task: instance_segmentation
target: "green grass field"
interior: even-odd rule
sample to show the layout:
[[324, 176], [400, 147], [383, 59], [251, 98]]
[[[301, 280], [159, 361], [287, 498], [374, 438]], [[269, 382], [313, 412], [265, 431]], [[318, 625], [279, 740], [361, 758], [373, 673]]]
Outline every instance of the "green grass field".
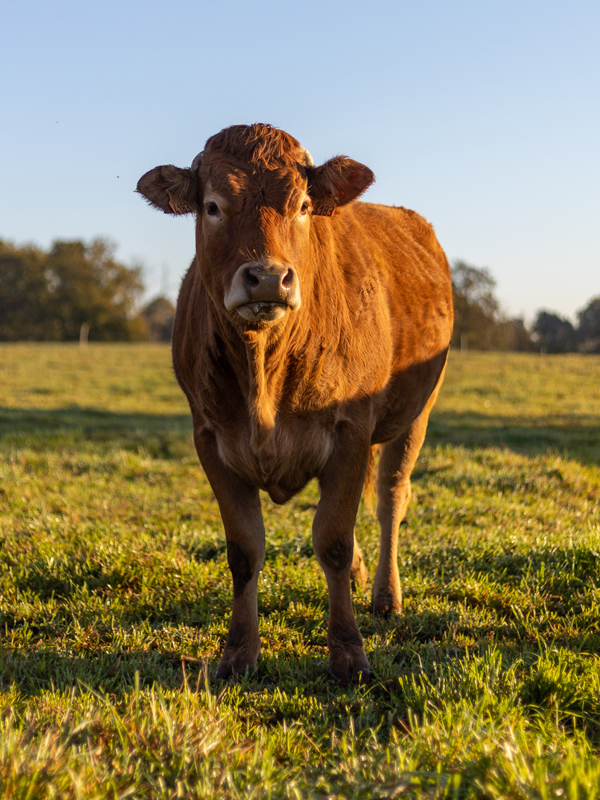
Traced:
[[[373, 620], [367, 593], [355, 595], [355, 609], [375, 677], [371, 686], [340, 688], [326, 674], [327, 587], [311, 548], [311, 524], [318, 495], [314, 483], [284, 508], [264, 500], [268, 551], [259, 589], [263, 658], [254, 676], [221, 685], [213, 676], [227, 628], [232, 591], [218, 509], [192, 449], [188, 407], [173, 378], [166, 346], [2, 345], [0, 353], [0, 798], [67, 798], [597, 798], [600, 791], [600, 357], [452, 353], [447, 376], [414, 477], [413, 500], [401, 532], [401, 568], [406, 609], [398, 621]], [[356, 527], [370, 568], [376, 564], [377, 530], [370, 509], [361, 507]]]

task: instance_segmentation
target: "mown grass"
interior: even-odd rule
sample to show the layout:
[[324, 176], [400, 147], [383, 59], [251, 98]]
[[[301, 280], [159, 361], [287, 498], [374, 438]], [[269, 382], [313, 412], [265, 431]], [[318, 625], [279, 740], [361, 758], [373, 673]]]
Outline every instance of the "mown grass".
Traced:
[[[0, 356], [0, 798], [246, 798], [398, 798], [402, 797], [587, 798], [600, 797], [600, 358], [452, 353], [448, 374], [414, 478], [414, 497], [401, 532], [401, 569], [405, 599], [405, 614], [395, 622], [372, 619], [368, 594], [357, 594], [354, 604], [375, 678], [371, 686], [342, 688], [326, 677], [326, 587], [312, 552], [310, 530], [318, 494], [314, 484], [283, 508], [264, 500], [268, 542], [259, 595], [263, 657], [256, 675], [225, 684], [215, 682], [214, 671], [227, 628], [231, 590], [219, 513], [192, 448], [187, 406], [172, 377], [168, 349], [160, 346], [103, 346], [5, 345]], [[361, 508], [356, 529], [372, 571], [377, 558], [377, 531], [371, 511]]]

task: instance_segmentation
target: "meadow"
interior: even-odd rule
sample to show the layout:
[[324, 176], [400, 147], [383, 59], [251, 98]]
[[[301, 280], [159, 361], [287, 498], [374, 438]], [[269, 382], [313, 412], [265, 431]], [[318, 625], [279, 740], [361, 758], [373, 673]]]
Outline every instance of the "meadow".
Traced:
[[[169, 348], [157, 345], [44, 345], [0, 345], [0, 798], [266, 798], [600, 798], [600, 357], [451, 352], [448, 372], [413, 479], [413, 499], [401, 531], [400, 556], [405, 612], [395, 620], [372, 619], [368, 592], [356, 591], [355, 609], [375, 678], [369, 686], [340, 687], [326, 675], [326, 583], [311, 550], [311, 524], [319, 494], [315, 483], [282, 508], [263, 498], [268, 549], [259, 589], [263, 657], [256, 674], [220, 684], [214, 673], [227, 628], [232, 592], [218, 507], [193, 452], [188, 406], [171, 373]], [[372, 574], [377, 554], [377, 528], [371, 509], [362, 505], [356, 531]]]

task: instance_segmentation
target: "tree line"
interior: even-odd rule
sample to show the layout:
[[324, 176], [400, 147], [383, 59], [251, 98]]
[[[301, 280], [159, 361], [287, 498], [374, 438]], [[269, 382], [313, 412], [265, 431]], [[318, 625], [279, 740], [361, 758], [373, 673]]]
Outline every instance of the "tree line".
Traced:
[[452, 345], [462, 349], [526, 351], [548, 353], [565, 353], [569, 352], [600, 353], [600, 296], [591, 299], [587, 305], [577, 313], [578, 322], [576, 327], [568, 320], [553, 312], [546, 310], [539, 310], [532, 325], [528, 328], [521, 318], [510, 318], [502, 312], [499, 302], [494, 294], [496, 282], [488, 269], [476, 267], [458, 259], [451, 267], [455, 316]]
[[[103, 238], [89, 242], [56, 240], [47, 251], [31, 245], [19, 246], [0, 240], [0, 341], [74, 341], [89, 337], [93, 341], [170, 341], [174, 314], [173, 304], [166, 297], [158, 297], [140, 308], [140, 301], [144, 291], [141, 267], [124, 265], [115, 260], [115, 245]], [[459, 260], [454, 262], [451, 269], [455, 312], [455, 321], [452, 345], [461, 349], [600, 353], [600, 296], [594, 298], [577, 313], [577, 325], [555, 313], [547, 310], [539, 310], [532, 326], [527, 327], [523, 319], [507, 317], [495, 295], [496, 282], [489, 270]]]
[[95, 239], [87, 244], [81, 241], [55, 241], [47, 251], [32, 245], [19, 246], [0, 240], [0, 341], [70, 341], [88, 339], [98, 341], [166, 341], [170, 339], [174, 307], [168, 299], [160, 297], [140, 308], [139, 304], [144, 291], [141, 266], [125, 266], [114, 258], [115, 244], [103, 239]]

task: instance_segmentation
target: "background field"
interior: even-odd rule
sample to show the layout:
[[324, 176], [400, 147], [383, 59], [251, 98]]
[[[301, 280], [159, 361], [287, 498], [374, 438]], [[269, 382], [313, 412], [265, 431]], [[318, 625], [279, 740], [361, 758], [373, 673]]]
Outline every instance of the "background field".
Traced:
[[[312, 484], [288, 505], [277, 508], [266, 498], [267, 556], [259, 592], [263, 659], [254, 677], [217, 684], [213, 674], [227, 628], [231, 588], [218, 509], [193, 452], [187, 406], [172, 376], [168, 348], [159, 346], [2, 345], [0, 357], [0, 798], [178, 797], [377, 798], [422, 797], [592, 798], [600, 795], [600, 357], [452, 353], [447, 377], [414, 478], [414, 496], [401, 536], [401, 570], [405, 599], [405, 614], [396, 621], [372, 620], [368, 594], [356, 594], [355, 609], [375, 678], [369, 687], [340, 688], [326, 676], [326, 587], [311, 548], [310, 527], [319, 494]], [[373, 514], [361, 507], [357, 532], [372, 571], [376, 562], [377, 534]]]

